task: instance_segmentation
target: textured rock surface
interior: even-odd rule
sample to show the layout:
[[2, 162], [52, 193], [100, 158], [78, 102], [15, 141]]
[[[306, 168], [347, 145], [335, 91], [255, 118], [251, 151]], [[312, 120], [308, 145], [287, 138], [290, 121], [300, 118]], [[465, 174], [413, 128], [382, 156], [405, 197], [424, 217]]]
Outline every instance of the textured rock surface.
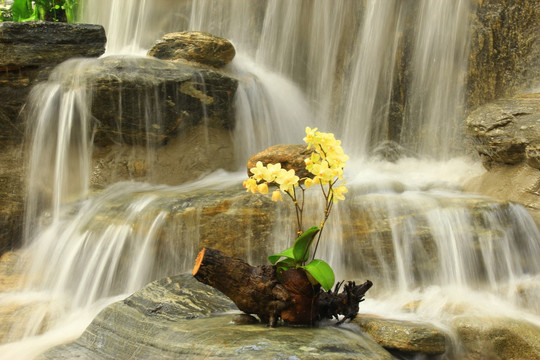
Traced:
[[440, 354], [446, 352], [446, 341], [445, 334], [433, 326], [423, 323], [380, 318], [363, 315], [358, 315], [354, 321], [354, 323], [358, 324], [364, 332], [371, 336], [378, 344], [389, 350], [397, 351], [407, 353], [419, 353], [431, 355]]
[[0, 22], [0, 100], [0, 143], [19, 144], [22, 140], [25, 129], [23, 118], [20, 114], [32, 86], [46, 79], [54, 67], [65, 60], [76, 57], [98, 57], [104, 53], [106, 41], [104, 28], [98, 25], [80, 24], [71, 24], [55, 22]]
[[537, 165], [537, 154], [535, 150], [540, 144], [540, 93], [516, 96], [512, 98], [498, 100], [480, 107], [471, 113], [467, 120], [467, 131], [472, 138], [476, 149], [488, 169], [493, 163], [510, 164], [516, 164], [528, 160], [529, 165], [533, 166]]
[[365, 335], [348, 330], [331, 327], [311, 328], [299, 328], [287, 327], [269, 328], [262, 324], [248, 325], [236, 325], [232, 323], [233, 314], [219, 314], [233, 309], [233, 304], [217, 291], [198, 282], [189, 275], [180, 275], [155, 282], [123, 301], [111, 305], [100, 313], [77, 341], [51, 349], [39, 358], [44, 359], [103, 358], [125, 359], [136, 358], [158, 358], [163, 359], [180, 358], [197, 359], [201, 358], [222, 359], [319, 359], [323, 357], [333, 359], [392, 359], [391, 355]]
[[6, 251], [18, 247], [21, 242], [24, 213], [24, 196], [23, 192], [24, 186], [24, 172], [21, 149], [20, 147], [10, 146], [0, 144], [0, 174], [0, 255]]
[[189, 127], [202, 124], [211, 127], [234, 128], [233, 100], [237, 87], [237, 80], [217, 72], [206, 69], [197, 69], [191, 66], [147, 58], [108, 57], [98, 60], [82, 74], [92, 95], [92, 114], [99, 122], [95, 142], [100, 145], [115, 143], [144, 144], [148, 142], [156, 144], [166, 143], [172, 135]]
[[0, 67], [15, 66], [15, 67], [40, 66], [47, 64], [57, 64], [74, 57], [98, 57], [104, 53], [106, 40], [105, 31], [102, 26], [89, 24], [72, 24], [68, 23], [35, 21], [36, 22], [0, 22]]
[[471, 53], [469, 57], [468, 91], [467, 100], [469, 109], [473, 109], [482, 104], [501, 97], [511, 96], [539, 85], [540, 71], [540, 2], [533, 0], [476, 0], [477, 7], [473, 19], [473, 29], [471, 37]]
[[512, 319], [498, 318], [457, 317], [451, 325], [456, 329], [459, 338], [463, 346], [463, 353], [460, 358], [471, 360], [491, 359], [492, 360], [510, 360], [527, 359], [529, 360], [540, 359], [540, 328], [530, 323]]
[[511, 98], [501, 99], [480, 107], [471, 113], [467, 120], [467, 127], [468, 135], [472, 138], [475, 147], [489, 171], [477, 178], [471, 180], [467, 185], [465, 190], [516, 202], [524, 205], [535, 219], [536, 223], [540, 225], [540, 181], [537, 173], [540, 168], [538, 149], [540, 145], [540, 93], [515, 96]]
[[163, 38], [156, 42], [147, 55], [166, 60], [184, 60], [196, 62], [204, 65], [208, 65], [219, 68], [231, 62], [236, 53], [234, 47], [228, 40], [208, 33], [196, 31], [190, 31], [186, 32], [180, 32], [165, 34]]
[[307, 149], [307, 145], [286, 145], [282, 144], [272, 146], [254, 155], [248, 160], [247, 167], [247, 172], [248, 176], [252, 175], [250, 171], [251, 168], [255, 167], [257, 162], [260, 161], [265, 165], [272, 163], [274, 164], [281, 163], [281, 167], [287, 170], [293, 169], [299, 178], [309, 177], [313, 177], [305, 168], [305, 164], [304, 160], [311, 155], [312, 150]]

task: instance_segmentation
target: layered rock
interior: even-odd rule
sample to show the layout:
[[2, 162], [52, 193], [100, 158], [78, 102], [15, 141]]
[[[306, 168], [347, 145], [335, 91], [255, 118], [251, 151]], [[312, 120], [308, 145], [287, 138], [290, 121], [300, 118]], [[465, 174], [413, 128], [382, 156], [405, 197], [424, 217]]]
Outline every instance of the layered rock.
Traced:
[[221, 315], [217, 314], [234, 309], [233, 304], [225, 297], [213, 289], [195, 281], [190, 275], [180, 275], [155, 282], [123, 301], [113, 304], [101, 312], [78, 340], [70, 344], [59, 346], [48, 351], [39, 358], [45, 359], [90, 358], [114, 358], [118, 359], [139, 358], [210, 358], [220, 359], [287, 358], [318, 359], [322, 357], [336, 359], [393, 359], [392, 355], [362, 333], [333, 327], [307, 328], [287, 327], [269, 328], [262, 324], [236, 325], [231, 322], [233, 314]]
[[469, 61], [467, 104], [470, 109], [474, 109], [478, 106], [495, 99], [514, 95], [537, 86], [540, 75], [540, 2], [532, 0], [477, 0], [473, 20]]
[[470, 114], [467, 120], [467, 130], [473, 140], [474, 146], [482, 158], [484, 165], [488, 168], [492, 167], [494, 163], [512, 165], [526, 162], [530, 166], [540, 169], [538, 165], [538, 148], [540, 144], [540, 93], [514, 96], [513, 98], [501, 99], [478, 108]]
[[6, 67], [10, 69], [14, 67], [19, 68], [29, 66], [38, 66], [58, 64], [70, 58], [77, 57], [98, 57], [105, 52], [106, 37], [104, 29], [101, 25], [35, 21], [33, 22], [0, 22], [0, 67]]
[[527, 207], [537, 223], [540, 224], [540, 183], [538, 179], [538, 149], [540, 145], [540, 93], [515, 96], [511, 98], [501, 99], [480, 107], [471, 113], [467, 120], [467, 130], [476, 149], [489, 171], [480, 177], [472, 180], [466, 185], [466, 190], [520, 203]]
[[228, 40], [205, 32], [193, 31], [179, 32], [166, 34], [159, 40], [154, 45], [148, 53], [148, 55], [165, 60], [171, 60], [175, 61], [182, 60], [195, 62], [201, 64], [219, 68], [231, 62], [236, 54], [235, 48]]

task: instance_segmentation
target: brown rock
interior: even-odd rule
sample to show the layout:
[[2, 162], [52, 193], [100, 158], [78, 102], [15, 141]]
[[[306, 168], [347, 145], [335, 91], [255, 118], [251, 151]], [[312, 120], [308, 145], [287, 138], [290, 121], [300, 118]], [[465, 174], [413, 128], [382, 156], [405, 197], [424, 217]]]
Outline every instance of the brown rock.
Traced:
[[161, 40], [157, 41], [147, 55], [166, 60], [185, 60], [215, 67], [221, 67], [231, 62], [235, 55], [235, 48], [228, 40], [208, 33], [195, 31], [190, 31], [186, 32], [180, 32], [165, 34]]
[[363, 315], [359, 315], [353, 321], [361, 327], [363, 331], [371, 336], [380, 345], [389, 350], [393, 350], [408, 353], [419, 353], [431, 355], [440, 354], [446, 352], [446, 339], [444, 334], [440, 330], [429, 324], [400, 320], [386, 319]]
[[526, 147], [525, 151], [526, 161], [528, 165], [534, 168], [539, 169], [540, 169], [540, 144], [531, 144]]
[[305, 168], [304, 160], [311, 155], [312, 150], [308, 149], [306, 145], [290, 145], [283, 144], [272, 146], [256, 154], [249, 159], [247, 166], [248, 176], [252, 175], [250, 171], [251, 168], [255, 167], [257, 162], [261, 161], [264, 165], [281, 163], [282, 168], [288, 170], [293, 169], [299, 178], [312, 177], [312, 176]]
[[[532, 144], [540, 143], [540, 128], [538, 124], [540, 120], [540, 93], [516, 96], [512, 98], [502, 99], [485, 105], [471, 112], [467, 120], [467, 131], [473, 139], [476, 150], [482, 158], [486, 168], [492, 167], [494, 163], [507, 164], [518, 164], [526, 159], [526, 149]], [[531, 151], [531, 159], [534, 159], [534, 151]], [[530, 160], [533, 165], [535, 160]]]
[[519, 320], [500, 318], [486, 318], [461, 316], [455, 319], [452, 324], [455, 328], [462, 344], [464, 353], [461, 358], [473, 360], [479, 359], [507, 360], [528, 359], [532, 360], [536, 359], [540, 359], [540, 328], [534, 324]]

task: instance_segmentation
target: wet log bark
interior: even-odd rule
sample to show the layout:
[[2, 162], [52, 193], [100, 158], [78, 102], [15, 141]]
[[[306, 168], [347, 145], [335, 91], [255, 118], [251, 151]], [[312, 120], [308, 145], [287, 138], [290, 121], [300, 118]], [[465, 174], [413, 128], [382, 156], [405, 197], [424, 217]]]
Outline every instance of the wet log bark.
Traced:
[[241, 311], [250, 314], [256, 314], [261, 320], [271, 326], [275, 326], [282, 310], [289, 306], [289, 295], [286, 289], [281, 285], [277, 279], [275, 267], [266, 265], [254, 267], [240, 259], [230, 257], [217, 250], [207, 248], [203, 248], [197, 257], [195, 266], [193, 270], [193, 276], [198, 280], [217, 289], [230, 298]]
[[372, 284], [369, 280], [359, 286], [349, 281], [344, 287], [343, 291], [339, 292], [343, 282], [338, 283], [333, 291], [322, 292], [319, 285], [311, 285], [304, 271], [300, 269], [291, 269], [282, 273], [279, 281], [275, 266], [265, 265], [253, 266], [240, 259], [231, 257], [217, 250], [207, 248], [203, 248], [197, 257], [193, 272], [193, 276], [199, 281], [215, 288], [230, 298], [240, 310], [248, 314], [256, 314], [262, 322], [266, 323], [270, 326], [275, 326], [280, 318], [287, 323], [313, 325], [317, 320], [337, 318], [341, 315], [345, 316], [337, 323], [339, 324], [348, 319], [352, 320], [358, 312], [359, 304]]

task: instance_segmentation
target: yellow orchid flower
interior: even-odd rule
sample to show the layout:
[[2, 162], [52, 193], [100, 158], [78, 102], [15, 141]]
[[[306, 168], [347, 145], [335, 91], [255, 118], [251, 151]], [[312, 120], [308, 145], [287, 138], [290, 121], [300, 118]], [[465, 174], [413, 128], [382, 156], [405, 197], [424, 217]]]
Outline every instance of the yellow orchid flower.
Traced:
[[272, 201], [278, 202], [276, 201], [282, 201], [283, 199], [281, 195], [281, 194], [280, 190], [276, 190], [272, 192]]

